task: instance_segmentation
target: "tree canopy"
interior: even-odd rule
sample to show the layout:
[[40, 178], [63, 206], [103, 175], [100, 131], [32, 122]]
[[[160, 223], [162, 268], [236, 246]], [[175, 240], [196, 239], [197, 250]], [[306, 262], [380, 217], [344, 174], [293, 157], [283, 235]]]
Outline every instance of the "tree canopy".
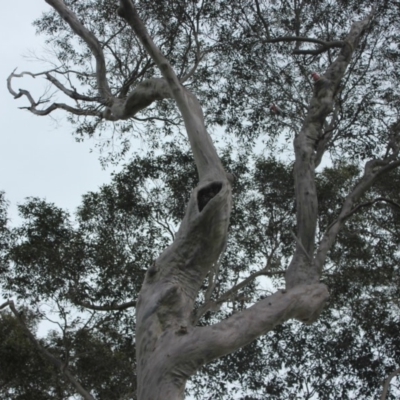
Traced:
[[[194, 398], [247, 399], [303, 399], [397, 398], [400, 351], [399, 320], [400, 279], [399, 261], [400, 225], [399, 119], [400, 1], [241, 0], [161, 1], [45, 0], [53, 8], [34, 23], [54, 53], [48, 71], [12, 73], [7, 80], [9, 91], [27, 110], [39, 116], [66, 112], [77, 139], [100, 138], [104, 161], [126, 162], [125, 168], [97, 192], [85, 194], [75, 214], [35, 197], [20, 205], [21, 225], [13, 227], [8, 224], [6, 195], [1, 195], [0, 219], [1, 291], [8, 300], [1, 306], [0, 343], [0, 394], [5, 399], [66, 399], [79, 395], [86, 399], [141, 399], [135, 378], [142, 366], [136, 359], [146, 345], [144, 327], [153, 335], [153, 325], [145, 325], [150, 306], [156, 309], [160, 343], [170, 330], [182, 341], [204, 328], [222, 326], [254, 311], [259, 318], [284, 295], [292, 300], [277, 321], [226, 353], [203, 354], [204, 361], [186, 368], [187, 394]], [[41, 97], [15, 87], [16, 78], [26, 75], [45, 77], [52, 89]], [[176, 272], [184, 300], [176, 300], [173, 290], [154, 301], [154, 288], [162, 288], [168, 269]], [[40, 338], [36, 326], [46, 320], [54, 323], [54, 328]], [[147, 151], [136, 151], [132, 144], [138, 137], [147, 145]], [[313, 294], [289, 297], [306, 286]], [[318, 302], [295, 309], [306, 297]], [[169, 257], [185, 259], [176, 269]], [[214, 141], [220, 161], [214, 163], [214, 148], [209, 137]], [[194, 243], [179, 250], [186, 237]], [[331, 295], [321, 314], [326, 298], [325, 286]]]

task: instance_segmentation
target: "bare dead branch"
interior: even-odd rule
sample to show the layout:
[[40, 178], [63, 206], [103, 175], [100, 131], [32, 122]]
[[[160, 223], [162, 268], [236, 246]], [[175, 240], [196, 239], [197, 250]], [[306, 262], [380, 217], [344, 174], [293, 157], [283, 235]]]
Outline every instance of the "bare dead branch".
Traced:
[[44, 75], [51, 72], [55, 71], [55, 69], [50, 70], [37, 73], [32, 73], [28, 71], [24, 71], [18, 74], [16, 73], [15, 72], [17, 68], [15, 68], [12, 73], [8, 76], [7, 81], [7, 86], [8, 90], [14, 97], [15, 98], [21, 97], [21, 94], [14, 91], [12, 87], [11, 82], [13, 78], [17, 77], [19, 78], [25, 76], [23, 75], [28, 75], [34, 78], [38, 76]]
[[64, 93], [75, 100], [98, 101], [101, 99], [82, 95], [66, 88], [55, 78], [50, 75], [50, 72], [57, 72], [57, 68], [52, 70], [35, 73], [24, 71], [20, 73], [15, 73], [15, 70], [11, 73], [7, 79], [7, 87], [9, 91], [14, 97], [16, 99], [20, 98], [24, 96], [28, 99], [30, 106], [26, 107], [19, 107], [22, 109], [26, 109], [39, 116], [45, 116], [58, 109], [62, 109], [78, 116], [93, 116], [102, 117], [102, 113], [96, 110], [84, 108], [79, 108], [73, 107], [64, 103], [59, 103], [55, 102], [46, 108], [44, 109], [38, 109], [39, 105], [49, 102], [49, 99], [36, 101], [35, 100], [29, 91], [20, 88], [17, 93], [12, 87], [11, 83], [13, 78], [19, 78], [28, 75], [34, 78], [43, 75], [53, 84]]
[[61, 109], [69, 112], [72, 114], [80, 116], [90, 116], [103, 117], [103, 115], [100, 111], [76, 108], [68, 105], [64, 103], [52, 103], [49, 107], [40, 110], [36, 107], [42, 103], [40, 102], [34, 102], [29, 92], [21, 89], [20, 92], [20, 96], [24, 95], [28, 98], [31, 103], [31, 107], [20, 107], [20, 109], [26, 109], [36, 115], [41, 116], [45, 116], [58, 109]]

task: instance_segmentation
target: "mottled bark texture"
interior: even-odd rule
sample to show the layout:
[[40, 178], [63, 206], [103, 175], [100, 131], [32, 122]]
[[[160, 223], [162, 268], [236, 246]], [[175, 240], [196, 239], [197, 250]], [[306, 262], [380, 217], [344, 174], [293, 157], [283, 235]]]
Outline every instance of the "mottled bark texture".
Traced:
[[[314, 251], [318, 212], [318, 205], [315, 181], [315, 168], [319, 163], [328, 143], [329, 131], [324, 129], [327, 117], [334, 111], [335, 99], [341, 81], [351, 60], [353, 54], [372, 19], [373, 13], [362, 21], [353, 23], [349, 33], [339, 54], [319, 80], [315, 82], [313, 96], [310, 102], [307, 114], [300, 132], [294, 141], [295, 159], [294, 172], [296, 203], [297, 235], [296, 249], [286, 275], [286, 284], [288, 289], [297, 285], [314, 283], [319, 281], [323, 263], [326, 257], [326, 251], [322, 260], [314, 261]], [[336, 119], [334, 113], [332, 120]]]
[[[66, 6], [62, 0], [46, 0], [88, 46], [95, 58], [98, 97], [89, 98], [66, 88], [49, 71], [43, 73], [49, 81], [65, 94], [77, 100], [92, 101], [105, 105], [103, 109], [89, 114], [112, 120], [128, 118], [158, 99], [173, 98], [183, 118], [197, 168], [199, 183], [192, 193], [184, 218], [174, 241], [149, 267], [136, 304], [137, 310], [136, 335], [138, 388], [137, 399], [142, 400], [183, 400], [186, 381], [204, 364], [240, 348], [289, 319], [294, 318], [309, 324], [317, 319], [329, 296], [327, 287], [318, 282], [327, 254], [344, 222], [355, 210], [354, 205], [380, 175], [399, 165], [397, 141], [392, 143], [385, 158], [368, 162], [364, 176], [347, 197], [338, 219], [329, 226], [316, 253], [315, 238], [318, 208], [315, 181], [315, 167], [319, 164], [330, 139], [330, 133], [336, 121], [335, 96], [355, 50], [372, 19], [372, 14], [363, 21], [353, 23], [347, 38], [340, 42], [317, 42], [327, 48], [340, 47], [339, 55], [314, 86], [314, 91], [302, 129], [294, 141], [295, 157], [294, 173], [297, 208], [297, 224], [296, 249], [286, 275], [287, 288], [272, 295], [212, 326], [202, 327], [195, 326], [201, 310], [207, 310], [214, 305], [208, 302], [196, 312], [195, 301], [206, 277], [212, 274], [226, 245], [231, 207], [231, 176], [225, 172], [205, 125], [201, 106], [195, 95], [182, 85], [183, 79], [179, 80], [168, 61], [156, 46], [139, 17], [131, 0], [120, 0], [119, 14], [132, 28], [152, 60], [161, 71], [163, 77], [145, 80], [123, 97], [113, 97], [107, 81], [106, 63], [102, 49], [97, 39]], [[46, 109], [40, 109], [28, 91], [15, 92], [11, 86], [11, 78], [23, 75], [13, 73], [8, 80], [8, 89], [15, 97], [26, 96], [31, 104], [29, 108], [34, 114], [44, 115], [59, 107], [81, 116], [82, 109], [54, 103]], [[66, 376], [84, 398], [92, 398], [72, 376]], [[393, 137], [399, 137], [400, 125], [394, 128]], [[221, 296], [221, 301], [229, 300], [229, 291]], [[89, 304], [90, 309], [103, 309], [93, 305]], [[287, 37], [278, 40], [292, 40]]]
[[314, 281], [287, 291], [279, 292], [220, 323], [206, 328], [197, 327], [192, 324], [195, 299], [204, 280], [216, 264], [226, 243], [231, 205], [231, 186], [205, 126], [201, 107], [195, 96], [182, 86], [168, 62], [153, 42], [130, 0], [122, 0], [119, 15], [128, 22], [160, 70], [183, 117], [199, 175], [199, 185], [194, 189], [183, 220], [174, 243], [161, 254], [148, 271], [137, 304], [137, 366], [139, 399], [183, 399], [186, 380], [203, 364], [236, 350], [290, 318], [296, 318], [310, 324], [317, 318], [328, 296], [328, 291], [325, 286]]

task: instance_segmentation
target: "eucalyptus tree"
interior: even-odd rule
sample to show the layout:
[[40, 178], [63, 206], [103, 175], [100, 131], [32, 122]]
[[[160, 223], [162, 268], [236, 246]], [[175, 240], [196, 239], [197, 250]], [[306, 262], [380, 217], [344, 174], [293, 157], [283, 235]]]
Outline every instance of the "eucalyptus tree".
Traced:
[[[112, 123], [113, 133], [106, 141], [121, 141], [123, 154], [129, 147], [130, 133], [144, 138], [156, 151], [135, 158], [126, 171], [98, 193], [87, 194], [73, 224], [65, 211], [34, 198], [19, 209], [27, 222], [11, 233], [4, 227], [4, 290], [38, 310], [33, 319], [47, 316], [39, 304], [52, 300], [62, 321], [59, 334], [52, 332], [44, 346], [11, 300], [1, 306], [10, 308], [15, 320], [5, 316], [27, 336], [38, 352], [58, 372], [65, 388], [57, 392], [53, 378], [47, 380], [47, 393], [64, 399], [74, 391], [84, 398], [183, 399], [187, 380], [201, 370], [208, 373], [209, 382], [194, 378], [191, 392], [197, 396], [229, 397], [224, 381], [245, 383], [244, 396], [291, 398], [300, 392], [304, 398], [348, 398], [355, 393], [366, 398], [377, 395], [381, 380], [396, 370], [398, 291], [399, 198], [394, 186], [398, 180], [399, 153], [398, 88], [390, 82], [398, 82], [398, 2], [220, 1], [113, 2], [45, 0], [54, 10], [35, 22], [39, 32], [48, 34], [58, 60], [50, 70], [36, 73], [14, 71], [8, 78], [8, 89], [15, 98], [26, 98], [28, 111], [43, 117], [58, 110], [66, 112], [80, 137], [104, 134]], [[26, 89], [14, 90], [14, 79], [25, 75], [42, 76], [70, 103], [43, 97], [38, 100]], [[223, 126], [227, 146], [218, 153], [206, 126]], [[259, 276], [271, 276], [279, 289], [265, 296]], [[315, 170], [329, 155], [333, 164], [318, 175]], [[293, 137], [293, 149], [288, 161], [280, 161], [273, 153], [285, 155]], [[319, 318], [329, 296], [327, 283], [333, 290], [331, 305]], [[72, 316], [71, 305], [91, 313]], [[280, 324], [294, 319], [306, 325], [294, 323]], [[157, 155], [162, 143], [164, 154]]]

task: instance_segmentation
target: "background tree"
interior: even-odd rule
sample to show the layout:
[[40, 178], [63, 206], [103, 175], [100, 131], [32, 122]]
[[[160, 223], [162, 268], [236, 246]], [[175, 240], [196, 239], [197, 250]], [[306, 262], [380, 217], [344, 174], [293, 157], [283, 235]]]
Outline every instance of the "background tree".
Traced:
[[[189, 387], [195, 397], [232, 398], [236, 390], [244, 398], [351, 398], [377, 398], [383, 380], [398, 367], [398, 214], [398, 95], [396, 86], [398, 55], [398, 2], [304, 2], [214, 1], [123, 2], [117, 18], [118, 2], [48, 0], [55, 11], [35, 22], [40, 32], [48, 34], [58, 60], [51, 70], [39, 73], [73, 103], [35, 99], [27, 90], [14, 91], [12, 83], [20, 74], [13, 72], [7, 82], [13, 96], [28, 98], [30, 112], [44, 116], [58, 109], [68, 112], [79, 138], [102, 134], [113, 123], [113, 136], [103, 143], [120, 141], [122, 154], [127, 152], [132, 133], [150, 144], [149, 152], [136, 157], [108, 186], [86, 196], [73, 221], [67, 212], [36, 198], [19, 207], [24, 223], [12, 231], [3, 219], [3, 290], [35, 311], [35, 319], [50, 318], [55, 311], [59, 328], [42, 341], [31, 334], [35, 327], [8, 301], [14, 316], [6, 315], [10, 324], [29, 337], [39, 355], [54, 369], [41, 390], [52, 397], [68, 398], [73, 390], [85, 398], [136, 398], [133, 374], [138, 374], [138, 398], [182, 398], [187, 378], [206, 363], [250, 343], [240, 351], [205, 366]], [[204, 127], [203, 114], [194, 94], [201, 99], [206, 124], [225, 127], [218, 156]], [[276, 326], [294, 317], [308, 323], [317, 319], [327, 297], [326, 287], [318, 282], [322, 278], [332, 291], [329, 307], [312, 327], [292, 322]], [[3, 387], [10, 399], [18, 391], [30, 390], [17, 378]], [[180, 120], [184, 122], [197, 168], [197, 175]], [[319, 173], [314, 171], [329, 154], [331, 164]], [[270, 104], [278, 105], [284, 113], [269, 113]], [[231, 189], [234, 201], [228, 237]], [[286, 290], [269, 295], [282, 285], [286, 273]], [[294, 159], [287, 150], [294, 136]], [[314, 81], [310, 76], [315, 70], [321, 76]], [[113, 152], [105, 161], [122, 155]], [[269, 284], [259, 276], [272, 277]]]

